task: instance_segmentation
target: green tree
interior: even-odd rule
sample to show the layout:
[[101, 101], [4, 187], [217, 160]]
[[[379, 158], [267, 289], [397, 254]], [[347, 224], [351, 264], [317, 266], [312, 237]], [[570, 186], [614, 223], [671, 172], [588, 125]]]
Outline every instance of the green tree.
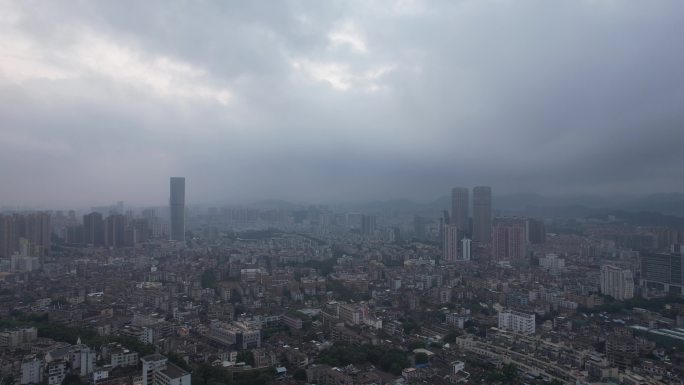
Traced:
[[295, 380], [302, 381], [306, 381], [307, 377], [306, 372], [306, 370], [299, 368], [293, 373], [293, 377]]
[[396, 363], [392, 363], [388, 370], [388, 371], [394, 375], [397, 376], [401, 375], [403, 369], [400, 364]]
[[504, 365], [502, 369], [502, 373], [505, 381], [509, 383], [513, 383], [517, 380], [518, 376], [518, 369], [516, 365], [512, 363], [511, 363]]
[[66, 375], [61, 384], [62, 385], [82, 385], [82, 382], [80, 376], [76, 374], [71, 373]]
[[216, 288], [217, 280], [216, 274], [214, 270], [212, 269], [207, 269], [202, 273], [201, 278], [201, 284], [203, 288]]
[[421, 348], [426, 348], [426, 343], [423, 341], [417, 340], [413, 340], [415, 341], [411, 341], [408, 345], [408, 350], [412, 352], [413, 350]]
[[253, 353], [249, 350], [245, 350], [238, 352], [236, 360], [238, 361], [236, 362], [245, 362], [245, 364], [252, 366], [254, 366], [255, 362]]
[[449, 332], [444, 338], [444, 342], [447, 343], [453, 343], [456, 341], [457, 335], [455, 332]]

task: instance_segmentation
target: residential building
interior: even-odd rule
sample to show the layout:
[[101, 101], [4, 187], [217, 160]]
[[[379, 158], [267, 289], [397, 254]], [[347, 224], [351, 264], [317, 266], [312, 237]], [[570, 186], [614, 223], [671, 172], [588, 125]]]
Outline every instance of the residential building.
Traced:
[[48, 363], [47, 365], [47, 369], [48, 385], [60, 385], [64, 379], [67, 371], [66, 364], [63, 360], [56, 360]]
[[443, 247], [442, 250], [442, 260], [449, 262], [455, 262], [458, 258], [458, 229], [457, 225], [449, 223], [444, 225]]
[[362, 323], [363, 319], [362, 309], [359, 305], [353, 304], [341, 304], [339, 307], [339, 318], [348, 324], [353, 325], [357, 325]]
[[105, 241], [104, 240], [104, 222], [102, 214], [98, 212], [93, 212], [89, 214], [83, 216], [83, 231], [84, 243], [89, 244], [95, 246], [103, 246]]
[[30, 355], [32, 356], [25, 357], [21, 365], [21, 379], [20, 384], [23, 385], [34, 384], [38, 384], [42, 382], [43, 378], [43, 361], [39, 359], [34, 355]]
[[499, 312], [498, 323], [498, 327], [501, 329], [524, 334], [534, 334], [536, 330], [535, 319], [535, 313], [527, 313], [510, 309], [506, 309]]
[[517, 218], [497, 218], [492, 229], [492, 255], [495, 260], [500, 261], [520, 260], [526, 257], [527, 236], [526, 227], [526, 220]]
[[466, 238], [464, 237], [461, 241], [461, 249], [460, 260], [465, 261], [470, 261], [471, 259], [471, 246], [472, 242], [471, 239]]
[[154, 354], [141, 358], [142, 368], [142, 385], [191, 385], [191, 374], [171, 363], [169, 363], [167, 358], [159, 354]]
[[110, 354], [110, 362], [113, 369], [120, 366], [136, 366], [138, 362], [138, 353], [127, 349], [120, 348], [113, 350]]
[[478, 244], [488, 244], [491, 242], [492, 226], [492, 196], [491, 187], [487, 186], [478, 186], [473, 189], [473, 241]]
[[452, 205], [451, 212], [451, 224], [455, 225], [461, 233], [465, 234], [470, 233], [469, 216], [469, 189], [465, 187], [454, 187], [451, 192], [451, 201]]
[[549, 253], [542, 257], [539, 258], [539, 266], [543, 269], [554, 275], [557, 275], [565, 270], [565, 260], [554, 253]]
[[374, 234], [376, 230], [376, 217], [371, 215], [363, 215], [361, 219], [361, 231], [363, 235], [369, 236]]
[[609, 265], [603, 265], [601, 268], [601, 275], [600, 279], [601, 293], [612, 297], [619, 300], [624, 300], [634, 298], [634, 279], [632, 271], [627, 269], [624, 269]]
[[169, 200], [170, 207], [171, 229], [170, 228], [171, 236], [171, 240], [183, 242], [185, 241], [185, 177], [171, 177], [170, 180], [170, 202]]

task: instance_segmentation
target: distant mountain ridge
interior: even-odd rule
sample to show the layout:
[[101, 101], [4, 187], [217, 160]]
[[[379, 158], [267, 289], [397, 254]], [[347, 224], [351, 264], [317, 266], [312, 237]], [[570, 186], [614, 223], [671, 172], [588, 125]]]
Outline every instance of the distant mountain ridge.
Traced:
[[[582, 217], [590, 215], [598, 210], [616, 210], [630, 212], [650, 212], [684, 217], [684, 193], [675, 192], [643, 195], [620, 195], [610, 196], [588, 195], [571, 195], [547, 196], [535, 193], [521, 193], [497, 195], [493, 196], [493, 211], [503, 215], [528, 215], [544, 217], [563, 216], [574, 217]], [[443, 210], [451, 209], [450, 196], [443, 196], [431, 201], [423, 203], [404, 198], [398, 198], [387, 200], [377, 200], [365, 202], [339, 202], [326, 205], [334, 210], [354, 212], [354, 211], [371, 213], [378, 212], [394, 212], [398, 214], [409, 214], [431, 216], [439, 216]], [[310, 205], [297, 204], [281, 200], [268, 200], [252, 203], [252, 207], [275, 209], [303, 209]]]

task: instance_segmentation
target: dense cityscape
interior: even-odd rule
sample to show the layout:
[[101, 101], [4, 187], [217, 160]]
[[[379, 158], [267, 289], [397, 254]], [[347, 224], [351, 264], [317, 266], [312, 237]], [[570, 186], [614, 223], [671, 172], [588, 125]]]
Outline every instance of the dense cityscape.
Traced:
[[114, 0], [0, 0], [0, 385], [684, 385], [684, 10], [684, 0]]
[[238, 384], [448, 384], [467, 383], [592, 384], [615, 382], [622, 384], [681, 384], [684, 374], [684, 323], [682, 227], [639, 224], [633, 216], [555, 217], [498, 216], [490, 186], [452, 188], [450, 203], [437, 219], [386, 208], [365, 212], [340, 212], [321, 205], [264, 208], [185, 206], [186, 178], [170, 178], [169, 207], [131, 208], [120, 202], [110, 207], [94, 207], [91, 212], [5, 210], [0, 217], [0, 369], [4, 385], [20, 384], [175, 385]]

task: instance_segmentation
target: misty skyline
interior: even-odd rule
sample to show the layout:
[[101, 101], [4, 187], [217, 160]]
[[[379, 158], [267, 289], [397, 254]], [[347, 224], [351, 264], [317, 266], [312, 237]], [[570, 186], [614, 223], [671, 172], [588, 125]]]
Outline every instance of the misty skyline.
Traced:
[[679, 159], [684, 138], [684, 54], [680, 41], [684, 33], [684, 3], [676, 1], [628, 2], [587, 0], [574, 2], [508, 1], [264, 2], [143, 2], [0, 2], [0, 201], [2, 205], [81, 207], [124, 201], [133, 205], [166, 205], [170, 175], [187, 177], [187, 203], [240, 203], [271, 199], [316, 203], [404, 198], [427, 202], [448, 194], [453, 186], [491, 185], [494, 195], [530, 191], [553, 195], [583, 194], [624, 195], [684, 191], [684, 172]]

